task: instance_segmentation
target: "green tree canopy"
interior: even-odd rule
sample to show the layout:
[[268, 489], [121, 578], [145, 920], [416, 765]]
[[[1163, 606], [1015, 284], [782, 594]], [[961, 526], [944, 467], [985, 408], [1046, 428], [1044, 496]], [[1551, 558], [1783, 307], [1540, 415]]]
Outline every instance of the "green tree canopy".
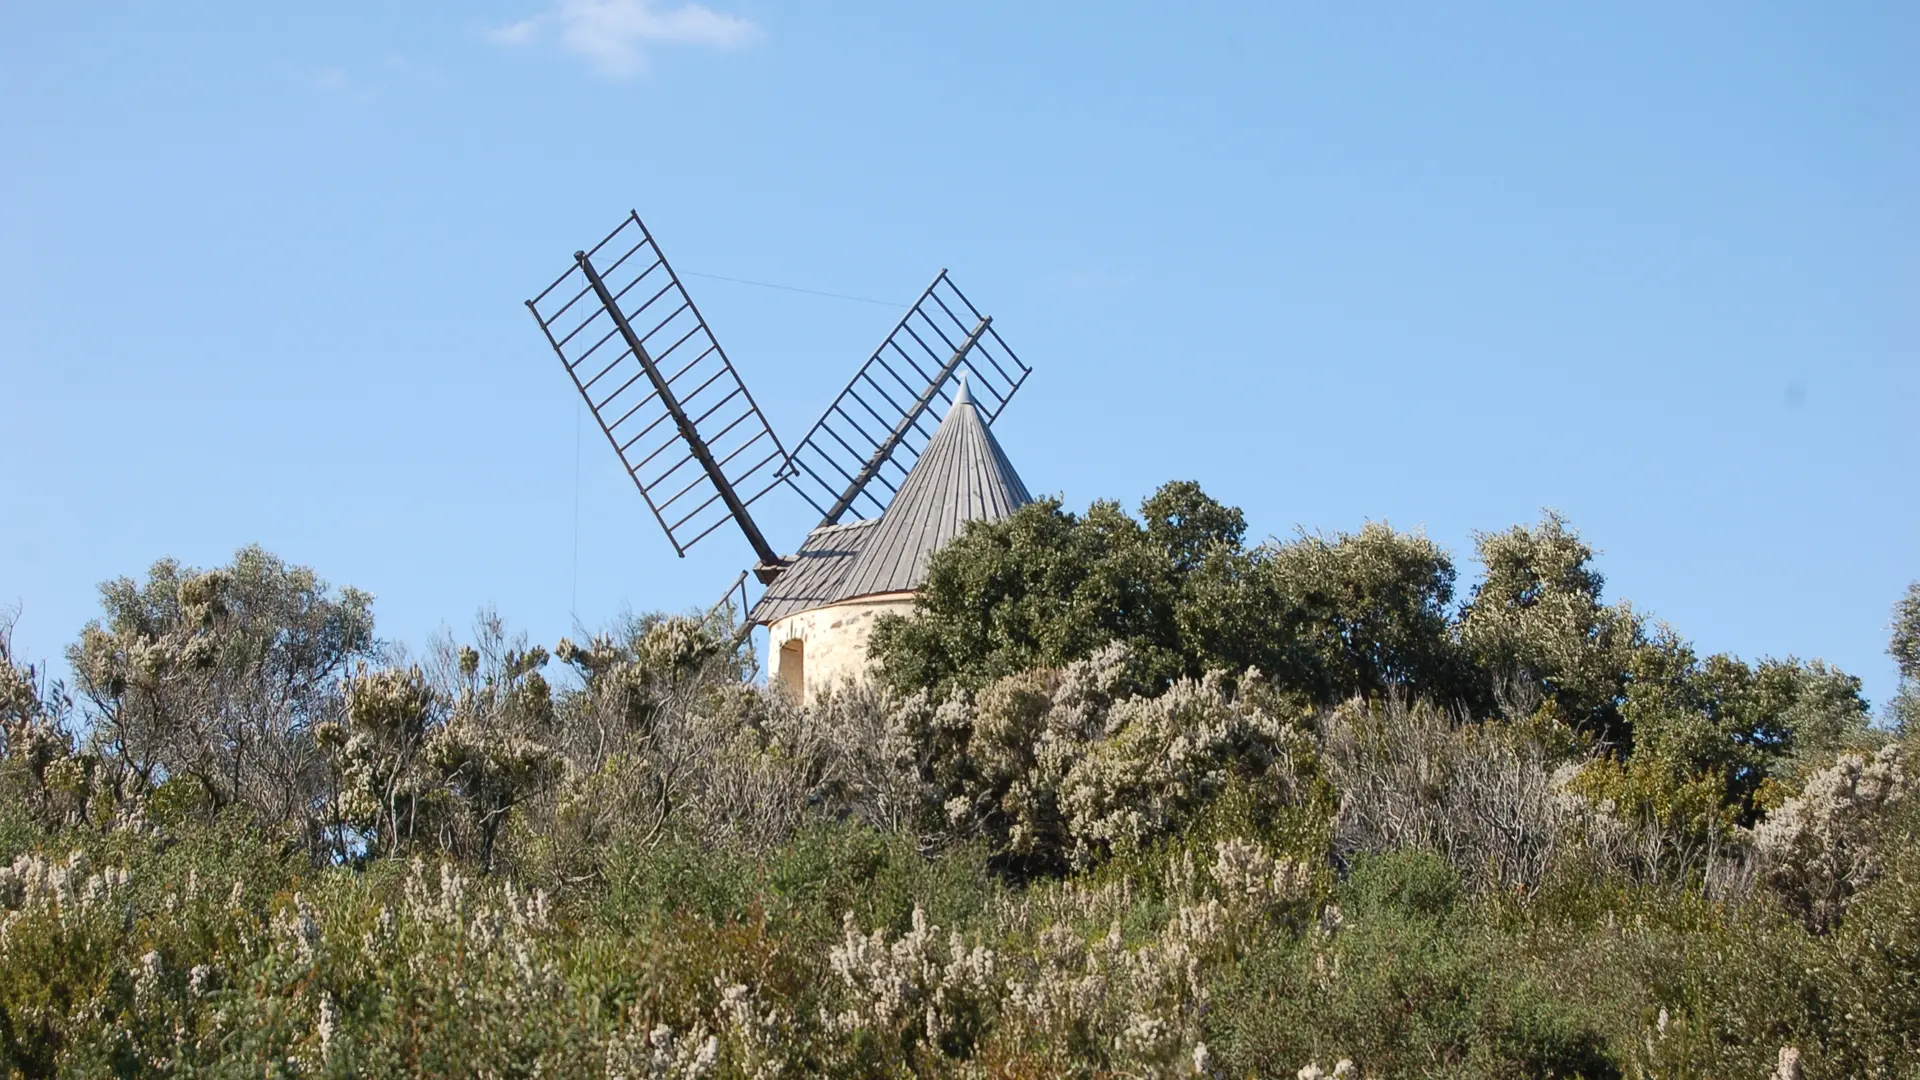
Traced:
[[[1815, 661], [1699, 657], [1690, 643], [1604, 595], [1592, 548], [1558, 515], [1475, 538], [1483, 573], [1463, 605], [1454, 606], [1455, 569], [1449, 553], [1425, 536], [1373, 522], [1352, 533], [1301, 534], [1288, 541], [1246, 546], [1244, 516], [1185, 481], [1166, 485], [1143, 503], [1138, 520], [1111, 502], [1096, 503], [1080, 517], [1045, 499], [1000, 522], [976, 522], [932, 559], [928, 582], [910, 616], [882, 618], [870, 645], [881, 679], [903, 695], [927, 688], [936, 702], [956, 691], [975, 692], [1022, 672], [1067, 666], [1114, 642], [1124, 643], [1136, 689], [1153, 690], [1215, 670], [1234, 675], [1256, 667], [1276, 693], [1316, 706], [1397, 692], [1478, 718], [1496, 714], [1562, 724], [1570, 745], [1601, 748], [1619, 763], [1637, 755], [1635, 767], [1595, 781], [1604, 794], [1656, 817], [1693, 816], [1702, 830], [1751, 821], [1765, 800], [1768, 779], [1799, 775], [1861, 739], [1867, 715], [1857, 679]], [[1920, 638], [1920, 601], [1911, 601], [1913, 627], [1895, 638], [1896, 657]]]
[[1112, 502], [1095, 502], [1083, 517], [1064, 510], [1057, 499], [1037, 500], [1001, 522], [976, 522], [934, 558], [912, 617], [881, 619], [870, 646], [882, 679], [897, 690], [975, 688], [1019, 671], [1065, 665], [1117, 640], [1126, 644], [1147, 683], [1258, 668], [1284, 691], [1321, 704], [1402, 685], [1445, 696], [1456, 693], [1459, 673], [1447, 615], [1456, 572], [1444, 550], [1424, 537], [1371, 523], [1356, 534], [1302, 535], [1292, 542], [1244, 546], [1244, 515], [1186, 481], [1167, 484], [1143, 503], [1137, 520]]
[[1889, 651], [1896, 663], [1900, 680], [1899, 688], [1889, 708], [1890, 717], [1901, 732], [1910, 733], [1920, 729], [1920, 580], [1910, 584], [1905, 594], [1895, 607]]
[[1515, 683], [1540, 690], [1574, 728], [1605, 737], [1622, 734], [1621, 708], [1632, 655], [1646, 639], [1641, 619], [1625, 604], [1606, 605], [1601, 598], [1605, 578], [1590, 566], [1594, 552], [1558, 513], [1548, 512], [1538, 525], [1475, 535], [1484, 575], [1461, 614], [1458, 633], [1469, 658], [1481, 675], [1480, 684]]

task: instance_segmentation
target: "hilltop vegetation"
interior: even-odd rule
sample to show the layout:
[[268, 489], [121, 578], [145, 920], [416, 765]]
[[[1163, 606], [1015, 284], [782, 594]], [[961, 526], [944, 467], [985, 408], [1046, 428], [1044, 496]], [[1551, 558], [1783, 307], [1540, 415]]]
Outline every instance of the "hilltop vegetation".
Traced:
[[69, 649], [72, 685], [50, 683], [0, 645], [0, 1070], [8, 1075], [943, 1076], [1920, 1077], [1920, 813], [1908, 757], [1920, 711], [1920, 582], [1895, 607], [1891, 648], [1904, 680], [1876, 726], [1854, 678], [1817, 661], [1700, 656], [1679, 634], [1605, 594], [1589, 546], [1559, 517], [1480, 536], [1471, 586], [1438, 544], [1382, 525], [1249, 547], [1242, 514], [1184, 483], [1167, 485], [1134, 515], [1106, 502], [1077, 515], [1048, 500], [969, 531], [936, 557], [918, 611], [875, 632], [876, 682], [803, 707], [755, 685], [717, 622], [649, 615], [547, 650], [484, 614], [470, 635], [412, 654], [375, 636], [371, 597], [251, 548], [211, 571], [166, 562], [102, 587], [102, 613]]

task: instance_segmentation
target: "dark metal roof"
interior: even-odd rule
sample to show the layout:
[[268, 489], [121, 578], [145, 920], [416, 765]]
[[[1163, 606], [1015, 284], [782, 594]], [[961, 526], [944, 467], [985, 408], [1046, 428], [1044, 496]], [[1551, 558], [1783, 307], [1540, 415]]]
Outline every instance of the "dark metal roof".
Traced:
[[951, 408], [880, 519], [815, 529], [789, 568], [776, 579], [750, 615], [753, 622], [765, 624], [805, 610], [862, 596], [916, 590], [924, 581], [931, 554], [959, 534], [969, 520], [1003, 520], [1032, 498], [976, 407], [963, 382]]
[[749, 621], [755, 624], [767, 625], [793, 614], [834, 603], [844, 598], [843, 584], [859, 555], [865, 540], [881, 522], [877, 518], [817, 528], [809, 536], [788, 567], [772, 583], [750, 612]]

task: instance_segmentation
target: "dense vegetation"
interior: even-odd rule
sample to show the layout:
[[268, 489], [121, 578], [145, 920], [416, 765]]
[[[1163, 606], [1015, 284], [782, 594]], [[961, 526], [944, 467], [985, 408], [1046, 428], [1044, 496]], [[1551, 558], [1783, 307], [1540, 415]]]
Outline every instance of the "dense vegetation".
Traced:
[[804, 707], [754, 685], [721, 625], [650, 615], [548, 653], [483, 615], [470, 636], [414, 655], [375, 637], [371, 598], [252, 548], [205, 572], [168, 561], [102, 587], [102, 614], [69, 650], [72, 685], [51, 682], [0, 646], [0, 1070], [9, 1075], [1212, 1076], [1920, 1077], [1920, 809], [1908, 763], [1920, 706], [1920, 583], [1895, 608], [1891, 650], [1904, 678], [1876, 726], [1853, 678], [1818, 662], [1702, 657], [1678, 634], [1604, 594], [1591, 551], [1561, 518], [1478, 537], [1479, 579], [1459, 598], [1451, 555], [1425, 538], [1383, 526], [1248, 547], [1241, 514], [1189, 484], [1170, 484], [1133, 515], [1105, 502], [1078, 516], [1047, 500], [968, 532], [937, 557], [917, 613], [876, 633], [877, 682]]

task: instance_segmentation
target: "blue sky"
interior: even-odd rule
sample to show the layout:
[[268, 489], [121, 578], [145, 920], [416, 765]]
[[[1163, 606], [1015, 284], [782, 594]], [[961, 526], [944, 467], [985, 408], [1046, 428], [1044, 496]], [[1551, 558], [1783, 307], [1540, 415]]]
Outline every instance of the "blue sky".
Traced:
[[[489, 603], [542, 642], [621, 611], [710, 603], [751, 556], [729, 532], [676, 560], [520, 303], [635, 207], [681, 270], [908, 303], [943, 265], [1036, 371], [995, 430], [1034, 491], [1135, 502], [1165, 479], [1192, 478], [1245, 509], [1255, 534], [1354, 529], [1370, 519], [1421, 529], [1452, 549], [1471, 583], [1471, 535], [1562, 510], [1599, 549], [1610, 592], [1670, 622], [1706, 652], [1826, 658], [1860, 675], [1877, 704], [1894, 686], [1884, 626], [1899, 592], [1919, 574], [1920, 228], [1920, 8], [1899, 4], [1492, 5], [772, 4], [757, 0], [492, 0], [461, 4], [6, 4], [0, 16], [0, 408], [9, 464], [0, 540], [0, 603], [21, 608], [15, 643], [34, 660], [55, 654], [96, 610], [94, 584], [168, 555], [211, 565], [250, 541], [374, 593], [383, 635], [416, 644]], [[695, 296], [782, 437], [795, 441], [897, 317], [884, 307], [689, 277]], [[776, 546], [794, 547], [812, 520], [799, 498], [776, 492], [756, 508]]]

